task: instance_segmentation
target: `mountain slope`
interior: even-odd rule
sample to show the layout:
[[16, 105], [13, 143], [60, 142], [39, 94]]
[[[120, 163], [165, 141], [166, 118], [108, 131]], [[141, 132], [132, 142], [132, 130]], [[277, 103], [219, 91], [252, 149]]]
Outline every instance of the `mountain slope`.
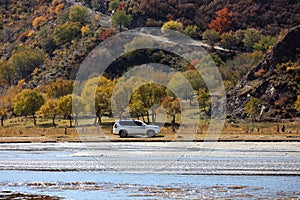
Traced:
[[246, 76], [237, 86], [228, 93], [228, 111], [232, 118], [243, 118], [247, 116], [244, 110], [245, 104], [253, 97], [258, 98], [261, 103], [261, 113], [260, 117], [266, 119], [275, 119], [296, 117], [298, 114], [294, 108], [294, 104], [300, 91], [300, 72], [299, 68], [300, 60], [300, 26], [297, 26], [289, 31], [283, 39], [275, 45], [271, 52], [267, 54], [263, 60], [253, 69]]
[[233, 23], [231, 28], [234, 30], [250, 28], [248, 27], [262, 29], [270, 34], [278, 33], [279, 29], [277, 28], [291, 28], [299, 24], [300, 12], [299, 14], [300, 6], [300, 2], [292, 0], [270, 0], [266, 1], [256, 0], [245, 0], [241, 1], [223, 0], [179, 0], [141, 0], [141, 9], [143, 10], [148, 21], [166, 21], [168, 14], [172, 15], [174, 19], [179, 20], [186, 24], [195, 24], [202, 30], [207, 29], [210, 22], [215, 16], [215, 12], [225, 7], [234, 13], [232, 19]]

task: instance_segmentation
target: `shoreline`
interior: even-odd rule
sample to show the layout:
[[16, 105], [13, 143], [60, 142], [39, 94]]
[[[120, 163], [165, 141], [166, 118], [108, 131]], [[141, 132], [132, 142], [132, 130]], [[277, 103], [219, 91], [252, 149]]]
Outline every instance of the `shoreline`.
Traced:
[[197, 142], [243, 142], [247, 143], [256, 142], [268, 142], [272, 143], [279, 142], [285, 143], [294, 142], [300, 142], [300, 138], [298, 139], [268, 139], [262, 139], [264, 140], [256, 139], [257, 140], [249, 139], [235, 139], [227, 140], [229, 139], [223, 140], [224, 139], [218, 140], [197, 140], [199, 139], [193, 140], [173, 140], [165, 139], [153, 140], [146, 138], [136, 138], [132, 139], [132, 138], [128, 139], [124, 138], [117, 140], [119, 139], [107, 140], [109, 139], [97, 140], [3, 140], [0, 136], [0, 144], [19, 143], [104, 143], [108, 142], [115, 143], [121, 143], [142, 142], [147, 142], [151, 143], [158, 142], [164, 143], [167, 142], [173, 142], [177, 143], [182, 142], [192, 142], [190, 143]]

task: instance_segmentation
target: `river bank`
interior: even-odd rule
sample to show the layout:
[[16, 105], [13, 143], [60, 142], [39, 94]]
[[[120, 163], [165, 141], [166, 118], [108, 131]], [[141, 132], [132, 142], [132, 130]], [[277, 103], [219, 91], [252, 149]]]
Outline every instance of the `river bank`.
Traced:
[[208, 141], [228, 141], [263, 142], [271, 141], [269, 142], [290, 142], [295, 141], [300, 142], [300, 134], [293, 132], [270, 132], [262, 130], [259, 132], [255, 131], [247, 133], [241, 130], [222, 131], [221, 133], [210, 133], [209, 135], [205, 133], [197, 133], [191, 129], [183, 133], [175, 133], [164, 128], [161, 133], [151, 138], [143, 136], [137, 136], [125, 138], [121, 138], [117, 135], [112, 135], [111, 129], [105, 128], [100, 129], [96, 127], [92, 129], [94, 131], [84, 133], [74, 128], [69, 128], [61, 127], [57, 128], [23, 127], [9, 127], [0, 129], [0, 143], [21, 143], [44, 142], [120, 142], [140, 142], [144, 141], [149, 142], [161, 142], [184, 141], [195, 141], [199, 142]]

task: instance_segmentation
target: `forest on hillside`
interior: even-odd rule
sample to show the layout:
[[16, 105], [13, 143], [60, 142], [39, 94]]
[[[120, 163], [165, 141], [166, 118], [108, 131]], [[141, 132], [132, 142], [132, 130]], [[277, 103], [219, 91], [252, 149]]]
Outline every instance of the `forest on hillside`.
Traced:
[[[91, 51], [95, 47], [114, 35], [129, 29], [146, 26], [164, 29], [171, 29], [185, 34], [198, 41], [204, 42], [206, 49], [216, 64], [222, 76], [227, 92], [236, 86], [242, 78], [270, 52], [275, 44], [281, 41], [291, 28], [299, 25], [300, 13], [300, 2], [291, 0], [281, 0], [262, 1], [254, 0], [240, 1], [218, 0], [209, 1], [205, 0], [184, 0], [180, 1], [170, 0], [113, 0], [109, 1], [99, 0], [30, 0], [26, 1], [4, 0], [0, 2], [0, 60], [0, 116], [2, 124], [6, 118], [18, 116], [33, 116], [35, 125], [35, 115], [52, 118], [55, 127], [55, 116], [61, 116], [71, 120], [79, 114], [70, 107], [68, 102], [75, 101], [71, 96], [74, 80], [81, 63]], [[165, 64], [181, 71], [188, 80], [193, 83], [194, 92], [185, 96], [186, 100], [201, 102], [203, 115], [209, 115], [210, 105], [210, 98], [206, 87], [202, 79], [196, 76], [193, 67], [181, 59], [167, 52], [155, 49], [147, 49], [126, 54], [116, 60], [111, 65], [100, 82], [105, 89], [98, 87], [95, 107], [99, 124], [103, 115], [111, 115], [110, 99], [114, 86], [126, 69], [144, 62]], [[178, 100], [166, 88], [153, 86], [154, 90], [146, 85], [134, 93], [132, 102], [139, 102], [129, 111], [137, 116], [149, 115], [149, 109], [160, 102], [164, 102], [165, 108], [171, 112], [178, 110]], [[256, 116], [259, 110], [250, 109], [260, 104], [259, 99], [255, 98], [252, 103], [248, 103], [249, 109], [248, 117]], [[288, 63], [279, 63], [277, 65], [298, 68], [298, 57]], [[292, 102], [295, 111], [300, 109], [300, 100], [293, 97]], [[77, 98], [78, 106], [84, 105], [84, 99]], [[146, 102], [144, 94], [148, 94], [153, 98]], [[127, 47], [140, 41], [132, 41]], [[90, 83], [88, 82], [82, 85], [88, 88]], [[27, 103], [35, 100], [34, 106]], [[196, 65], [201, 61], [194, 60]], [[277, 109], [285, 109], [283, 106]]]

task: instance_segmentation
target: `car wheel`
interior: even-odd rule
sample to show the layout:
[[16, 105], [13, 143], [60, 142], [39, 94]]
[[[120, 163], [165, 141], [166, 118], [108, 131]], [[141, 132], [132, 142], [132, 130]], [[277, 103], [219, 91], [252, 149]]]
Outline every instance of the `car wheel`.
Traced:
[[121, 138], [126, 138], [127, 136], [127, 132], [123, 130], [121, 130], [119, 134]]
[[156, 133], [152, 130], [148, 130], [150, 131], [147, 131], [147, 136], [149, 137], [153, 137], [155, 134]]

